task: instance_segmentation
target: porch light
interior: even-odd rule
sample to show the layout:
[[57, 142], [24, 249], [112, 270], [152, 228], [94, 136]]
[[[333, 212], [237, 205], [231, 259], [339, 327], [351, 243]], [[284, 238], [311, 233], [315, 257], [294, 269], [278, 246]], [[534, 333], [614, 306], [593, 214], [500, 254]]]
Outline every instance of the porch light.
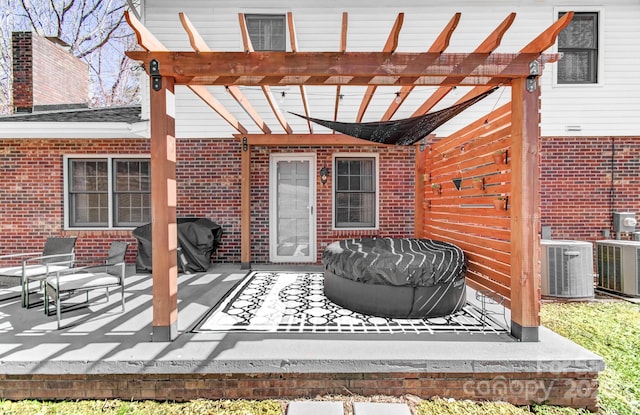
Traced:
[[326, 165], [320, 169], [320, 180], [323, 185], [327, 183], [328, 178], [329, 174], [329, 170]]

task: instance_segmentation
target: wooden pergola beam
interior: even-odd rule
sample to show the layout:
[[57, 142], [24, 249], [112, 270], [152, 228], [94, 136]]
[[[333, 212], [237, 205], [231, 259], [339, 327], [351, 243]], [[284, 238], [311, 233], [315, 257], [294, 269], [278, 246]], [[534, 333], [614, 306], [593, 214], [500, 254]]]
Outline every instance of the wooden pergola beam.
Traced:
[[323, 134], [316, 133], [312, 134], [271, 134], [267, 135], [263, 134], [234, 134], [235, 138], [249, 145], [256, 146], [379, 146], [385, 146], [385, 144], [378, 143], [353, 137], [339, 133], [329, 133]]
[[129, 12], [130, 11], [125, 11], [125, 18], [130, 27], [132, 28], [136, 36], [138, 45], [148, 51], [166, 51], [168, 50], [146, 27], [136, 18], [134, 14]]
[[[520, 53], [525, 54], [541, 54], [552, 46], [556, 41], [557, 37], [562, 30], [571, 22], [574, 12], [568, 12], [553, 23], [539, 35], [520, 50]], [[471, 90], [457, 101], [456, 103], [464, 102], [464, 101], [484, 92], [490, 88], [482, 86], [477, 86]], [[501, 73], [498, 77], [493, 79], [492, 82], [500, 81]], [[506, 76], [502, 79], [510, 77]]]
[[[276, 118], [286, 133], [290, 134], [293, 132], [285, 117], [280, 110], [271, 90], [269, 85], [263, 84], [260, 86], [270, 107]], [[244, 14], [239, 12], [238, 17], [244, 45], [245, 51], [250, 52], [255, 52], [251, 42]]]
[[217, 113], [234, 128], [239, 132], [245, 134], [249, 132], [213, 95], [204, 85], [190, 85], [187, 87], [212, 109]]
[[[241, 133], [246, 133], [247, 129], [220, 103], [215, 99], [211, 93], [200, 88], [194, 89], [193, 85], [188, 87], [224, 119], [237, 130]], [[241, 106], [249, 116], [264, 133], [271, 133], [271, 131], [262, 118], [242, 93], [237, 86], [226, 86], [227, 90], [232, 96]], [[179, 17], [184, 29], [187, 33], [192, 47], [196, 52], [210, 52], [210, 49], [195, 27], [185, 13], [180, 12]]]
[[[296, 34], [294, 21], [292, 12], [287, 12], [287, 20], [290, 38], [291, 49], [294, 53], [298, 51], [297, 44], [297, 38]], [[307, 117], [310, 117], [310, 112], [305, 86], [300, 84], [299, 89], [301, 95], [301, 99], [303, 106], [304, 112]], [[311, 121], [307, 119], [307, 125], [310, 133], [313, 133], [313, 129]]]
[[[343, 11], [342, 18], [341, 26], [340, 45], [339, 50], [342, 54], [346, 52], [347, 42], [348, 20], [348, 13]], [[337, 120], [338, 113], [340, 102], [342, 97], [341, 92], [341, 85], [337, 85], [334, 106], [334, 121]]]
[[[457, 26], [461, 17], [461, 13], [456, 13], [445, 27], [429, 49], [428, 52], [435, 53], [443, 53], [449, 45], [451, 37]], [[397, 99], [392, 100], [392, 101], [382, 118], [381, 121], [386, 121], [390, 119], [404, 102], [415, 86], [413, 85], [406, 85], [401, 87], [400, 91], [398, 92]]]
[[[504, 35], [511, 26], [516, 17], [516, 13], [512, 13], [501, 22], [501, 23], [473, 52], [483, 54], [492, 52], [499, 46]], [[411, 116], [417, 116], [425, 114], [431, 110], [436, 104], [455, 88], [455, 86], [447, 85], [438, 88]], [[450, 77], [443, 82], [445, 83], [453, 81], [455, 82], [459, 82], [463, 79], [459, 77]]]
[[[154, 59], [159, 63], [159, 75], [174, 77], [179, 84], [229, 85], [234, 84], [250, 86], [281, 85], [422, 85], [431, 78], [440, 78], [437, 83], [442, 83], [442, 77], [476, 78], [479, 83], [490, 85], [504, 82], [505, 78], [520, 78], [530, 76], [529, 64], [540, 57], [540, 53], [492, 54], [472, 54], [458, 53], [442, 54], [427, 52], [422, 53], [348, 52], [250, 52], [206, 52], [130, 51], [126, 54], [133, 60], [148, 62]], [[496, 82], [491, 80], [500, 77]]]
[[[398, 45], [399, 35], [404, 19], [404, 13], [399, 13], [396, 19], [385, 44], [383, 48], [383, 52], [391, 53], [395, 51]], [[367, 88], [360, 105], [355, 122], [361, 122], [377, 88], [377, 85], [369, 85]]]

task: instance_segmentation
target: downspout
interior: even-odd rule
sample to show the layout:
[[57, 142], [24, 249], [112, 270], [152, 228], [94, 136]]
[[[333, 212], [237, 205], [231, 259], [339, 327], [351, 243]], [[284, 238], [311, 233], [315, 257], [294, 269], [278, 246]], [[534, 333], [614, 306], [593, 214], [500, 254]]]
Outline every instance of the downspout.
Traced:
[[[610, 195], [610, 211], [611, 215], [610, 216], [611, 220], [610, 225], [610, 229], [614, 228], [613, 227], [613, 215], [614, 211], [615, 191], [615, 149], [616, 151], [615, 144], [615, 137], [611, 137], [611, 155], [610, 164], [611, 172]], [[616, 239], [620, 239], [619, 231], [616, 235]]]

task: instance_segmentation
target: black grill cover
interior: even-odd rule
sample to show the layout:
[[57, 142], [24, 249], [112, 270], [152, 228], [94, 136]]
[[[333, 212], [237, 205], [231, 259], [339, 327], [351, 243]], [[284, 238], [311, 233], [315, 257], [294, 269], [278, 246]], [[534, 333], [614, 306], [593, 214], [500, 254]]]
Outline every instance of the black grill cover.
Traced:
[[[205, 272], [211, 264], [211, 256], [219, 246], [222, 234], [222, 227], [207, 218], [178, 218], [178, 267], [181, 272]], [[135, 229], [132, 233], [137, 240], [138, 244], [136, 263], [136, 271], [141, 272], [152, 272], [151, 224], [146, 224]]]

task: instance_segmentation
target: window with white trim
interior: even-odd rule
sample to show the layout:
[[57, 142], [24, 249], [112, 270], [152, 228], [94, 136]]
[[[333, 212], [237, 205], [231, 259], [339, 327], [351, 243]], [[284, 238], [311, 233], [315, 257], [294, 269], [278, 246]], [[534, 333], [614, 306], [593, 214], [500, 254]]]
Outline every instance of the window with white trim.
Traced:
[[275, 14], [246, 14], [245, 19], [250, 39], [254, 50], [259, 51], [286, 51], [286, 24], [285, 15]]
[[[575, 12], [570, 24], [562, 30], [558, 37], [558, 51], [563, 56], [557, 64], [557, 84], [598, 84], [598, 58], [599, 41], [598, 36], [599, 12]], [[566, 13], [560, 12], [559, 17]]]
[[377, 161], [376, 157], [342, 156], [335, 156], [334, 161], [334, 228], [343, 228], [372, 229], [377, 228]]
[[136, 227], [150, 222], [151, 215], [150, 163], [148, 158], [126, 157], [65, 157], [65, 187], [66, 191], [65, 204], [66, 225], [70, 228], [125, 228]]

